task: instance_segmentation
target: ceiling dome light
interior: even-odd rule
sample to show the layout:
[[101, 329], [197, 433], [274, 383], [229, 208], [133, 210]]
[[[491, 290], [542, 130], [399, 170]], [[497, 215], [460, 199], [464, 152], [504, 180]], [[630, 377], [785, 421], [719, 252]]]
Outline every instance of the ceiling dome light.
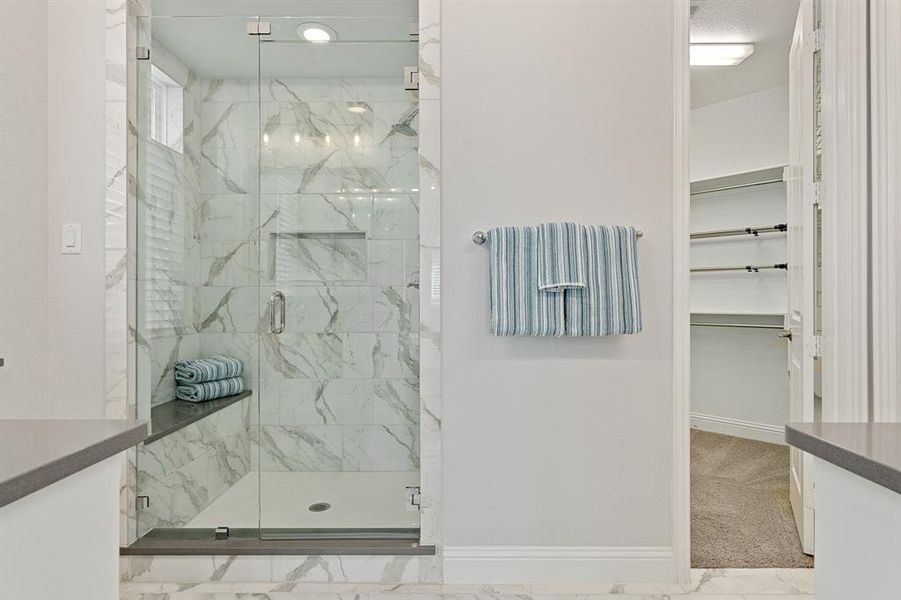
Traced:
[[365, 102], [348, 102], [347, 110], [352, 113], [359, 114], [363, 114], [369, 112], [372, 108]]
[[310, 22], [302, 24], [297, 27], [297, 33], [300, 38], [312, 43], [326, 43], [337, 39], [337, 33], [331, 28], [321, 23]]

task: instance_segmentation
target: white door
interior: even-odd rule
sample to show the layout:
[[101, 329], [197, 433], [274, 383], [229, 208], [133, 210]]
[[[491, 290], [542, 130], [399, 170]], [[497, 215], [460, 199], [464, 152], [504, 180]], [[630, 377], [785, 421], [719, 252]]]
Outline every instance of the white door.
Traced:
[[[790, 419], [793, 423], [814, 421], [814, 358], [815, 354], [814, 317], [815, 284], [814, 245], [814, 69], [813, 50], [814, 10], [812, 0], [802, 0], [790, 52], [789, 114], [789, 164], [787, 172], [788, 224], [788, 310], [786, 327], [791, 333], [788, 361], [790, 384]], [[803, 551], [812, 555], [814, 549], [812, 459], [806, 454], [792, 447], [790, 462], [791, 468], [790, 497]]]

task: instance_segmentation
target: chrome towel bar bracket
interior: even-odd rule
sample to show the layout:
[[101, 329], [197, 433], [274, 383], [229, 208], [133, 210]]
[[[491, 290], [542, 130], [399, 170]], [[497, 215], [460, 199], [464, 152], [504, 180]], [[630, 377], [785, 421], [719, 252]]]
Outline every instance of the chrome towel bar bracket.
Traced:
[[[472, 234], [472, 242], [478, 245], [484, 245], [487, 241], [487, 235], [484, 231], [478, 230]], [[639, 229], [636, 234], [638, 238], [643, 237], [643, 232]]]

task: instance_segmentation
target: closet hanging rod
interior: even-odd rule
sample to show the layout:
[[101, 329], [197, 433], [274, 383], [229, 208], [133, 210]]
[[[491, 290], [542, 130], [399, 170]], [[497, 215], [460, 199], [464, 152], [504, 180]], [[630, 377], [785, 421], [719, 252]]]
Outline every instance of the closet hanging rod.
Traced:
[[723, 267], [703, 267], [691, 268], [690, 272], [694, 273], [707, 272], [741, 272], [756, 273], [763, 270], [788, 270], [788, 263], [778, 263], [773, 265], [754, 265]]
[[725, 323], [705, 322], [691, 322], [690, 326], [709, 327], [732, 328], [766, 329], [771, 330], [782, 330], [785, 328], [780, 325], [754, 324]]
[[781, 223], [772, 226], [756, 227], [751, 227], [740, 229], [730, 229], [699, 232], [690, 234], [690, 239], [707, 239], [721, 237], [725, 237], [749, 235], [758, 236], [762, 233], [787, 232], [787, 224]]
[[[479, 230], [472, 234], [472, 242], [478, 245], [484, 245], [487, 241], [487, 234], [483, 231]], [[639, 238], [643, 237], [643, 231], [637, 229], [636, 233], [636, 237]]]

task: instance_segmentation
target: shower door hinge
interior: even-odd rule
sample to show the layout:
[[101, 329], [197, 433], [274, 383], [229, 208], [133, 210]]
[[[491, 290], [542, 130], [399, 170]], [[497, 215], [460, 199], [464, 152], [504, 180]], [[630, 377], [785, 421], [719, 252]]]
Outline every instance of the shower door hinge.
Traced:
[[807, 342], [807, 348], [805, 349], [805, 353], [813, 358], [822, 358], [823, 344], [823, 336], [819, 335], [809, 335]]
[[247, 34], [253, 36], [264, 36], [271, 35], [271, 26], [270, 22], [254, 21], [247, 23]]
[[808, 205], [813, 206], [817, 206], [821, 204], [822, 195], [820, 182], [813, 182], [807, 194], [806, 200]]
[[416, 512], [421, 510], [421, 490], [419, 486], [407, 486], [405, 489], [405, 508], [407, 511]]
[[419, 71], [418, 66], [406, 66], [404, 69], [404, 89], [408, 91], [415, 91], [419, 90]]
[[411, 41], [415, 41], [419, 39], [419, 28], [418, 23], [412, 23], [409, 25], [408, 32], [409, 38]]
[[138, 46], [136, 49], [136, 60], [142, 61], [143, 60], [150, 60], [150, 48], [142, 46]]
[[824, 36], [823, 29], [818, 28], [810, 32], [805, 40], [805, 44], [807, 51], [812, 54], [822, 50], [823, 46]]
[[149, 508], [150, 504], [150, 500], [149, 496], [143, 495], [138, 495], [135, 497], [136, 507], [137, 509], [144, 508]]

